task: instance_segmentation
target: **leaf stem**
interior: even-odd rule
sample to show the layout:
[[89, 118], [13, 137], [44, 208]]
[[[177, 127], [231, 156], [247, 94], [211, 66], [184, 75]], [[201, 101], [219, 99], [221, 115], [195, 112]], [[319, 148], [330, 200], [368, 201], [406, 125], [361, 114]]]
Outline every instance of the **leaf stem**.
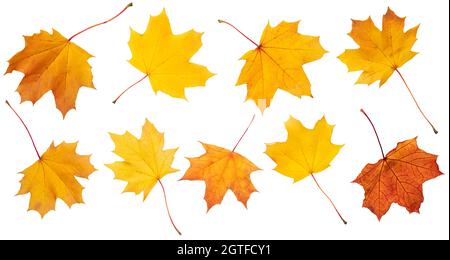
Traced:
[[406, 87], [413, 100], [417, 107], [420, 112], [424, 118], [432, 128], [435, 134], [438, 134], [438, 131], [427, 117], [423, 111], [422, 110], [418, 103], [418, 102], [412, 92], [407, 83], [405, 79], [398, 69], [395, 69], [395, 70], [398, 74], [402, 80]]
[[145, 76], [136, 82], [134, 83], [129, 87], [122, 92], [113, 102], [113, 104], [116, 104], [121, 97], [127, 92], [135, 86], [147, 78], [148, 78], [148, 75], [145, 75]]
[[18, 118], [26, 130], [30, 138], [35, 151], [37, 156], [38, 156], [39, 160], [41, 160], [41, 156], [38, 151], [37, 147], [33, 138], [29, 130], [29, 129], [18, 113], [16, 111], [7, 100], [6, 103], [9, 107], [14, 113]]
[[314, 174], [311, 174], [312, 177], [314, 181], [318, 187], [321, 192], [322, 192], [332, 205], [335, 210], [342, 221], [346, 226], [348, 223], [342, 216], [337, 208], [334, 203], [324, 190], [322, 188], [319, 184], [315, 177], [314, 178]]
[[83, 33], [89, 30], [99, 26], [110, 22], [117, 18], [121, 15], [129, 8], [133, 6], [133, 3], [129, 3], [122, 11], [112, 18], [103, 22], [93, 25], [75, 34], [71, 37], [69, 38], [69, 42], [73, 40], [73, 38], [74, 38]]
[[232, 152], [236, 152], [235, 151], [247, 133], [248, 132], [256, 117], [256, 113], [255, 115], [253, 115], [252, 119], [248, 126], [241, 137], [240, 138], [233, 149]]
[[258, 48], [260, 47], [260, 44], [257, 44], [256, 42], [246, 35], [236, 27], [232, 24], [224, 20], [218, 20], [219, 23], [227, 24], [228, 25], [234, 29], [239, 33], [253, 44]]
[[168, 202], [166, 192], [164, 186], [161, 181], [162, 180], [158, 180], [159, 183], [162, 189], [164, 195], [165, 203], [168, 215], [172, 225], [178, 234], [181, 236], [182, 234], [179, 230], [174, 223], [174, 222], [171, 215], [168, 205]]
[[373, 129], [375, 134], [378, 141], [379, 146], [382, 154], [383, 158], [386, 158], [381, 142], [379, 136], [375, 127], [372, 121], [365, 111], [363, 109], [359, 110], [363, 113], [370, 123]]

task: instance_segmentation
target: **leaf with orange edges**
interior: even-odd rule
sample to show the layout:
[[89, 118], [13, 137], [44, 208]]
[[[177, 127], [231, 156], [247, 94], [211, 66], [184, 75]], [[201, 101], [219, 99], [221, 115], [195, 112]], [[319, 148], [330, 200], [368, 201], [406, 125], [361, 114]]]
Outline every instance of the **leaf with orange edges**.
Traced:
[[398, 17], [389, 7], [383, 18], [382, 31], [377, 28], [370, 17], [365, 21], [353, 20], [352, 30], [349, 34], [360, 47], [359, 49], [349, 49], [339, 56], [340, 60], [345, 63], [350, 71], [363, 71], [356, 83], [360, 84], [371, 84], [379, 80], [380, 82], [380, 87], [385, 83], [396, 70], [414, 57], [417, 53], [411, 50], [417, 39], [416, 37], [419, 26], [415, 26], [404, 33], [405, 18]]
[[50, 91], [54, 94], [56, 105], [64, 117], [72, 109], [74, 109], [79, 90], [82, 86], [90, 88], [95, 88], [93, 82], [93, 76], [88, 61], [92, 56], [83, 49], [63, 36], [58, 31], [54, 30], [52, 34], [44, 31], [25, 38], [25, 48], [9, 60], [9, 66], [6, 73], [10, 73], [14, 71], [20, 71], [25, 75], [17, 90], [20, 95], [23, 102], [30, 101], [34, 104], [48, 92]]
[[260, 169], [246, 158], [238, 153], [216, 146], [207, 144], [203, 144], [206, 153], [198, 158], [189, 158], [191, 165], [182, 179], [182, 180], [199, 181], [204, 181], [206, 184], [205, 199], [209, 210], [214, 206], [221, 203], [227, 191], [230, 190], [236, 195], [237, 199], [243, 203], [247, 208], [247, 203], [252, 193], [257, 191], [250, 178], [250, 174]]

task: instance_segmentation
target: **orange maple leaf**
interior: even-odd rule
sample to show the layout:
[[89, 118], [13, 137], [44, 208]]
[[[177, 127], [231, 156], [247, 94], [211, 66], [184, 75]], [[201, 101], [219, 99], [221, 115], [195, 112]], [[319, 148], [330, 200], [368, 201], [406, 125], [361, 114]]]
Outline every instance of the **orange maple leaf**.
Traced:
[[311, 85], [302, 66], [307, 63], [320, 59], [326, 52], [321, 45], [318, 37], [299, 34], [298, 29], [299, 22], [283, 22], [273, 28], [269, 23], [263, 33], [259, 44], [252, 40], [244, 34], [233, 25], [225, 21], [220, 20], [219, 22], [227, 24], [234, 28], [241, 34], [255, 45], [256, 49], [249, 51], [241, 58], [246, 61], [238, 81], [237, 85], [247, 84], [248, 92], [247, 99], [253, 99], [262, 111], [269, 107], [272, 99], [278, 89], [284, 90], [296, 96], [311, 96]]
[[245, 157], [235, 152], [240, 143], [248, 131], [254, 121], [255, 117], [254, 115], [249, 125], [235, 146], [232, 151], [213, 145], [201, 143], [206, 151], [204, 155], [196, 158], [189, 158], [191, 165], [181, 180], [200, 181], [204, 181], [206, 185], [205, 196], [205, 200], [207, 203], [208, 211], [216, 205], [221, 203], [227, 191], [230, 190], [236, 195], [237, 199], [243, 203], [246, 208], [247, 203], [252, 193], [257, 191], [252, 182], [250, 176], [253, 172], [261, 170]]
[[34, 104], [48, 92], [52, 91], [57, 107], [65, 117], [68, 111], [75, 108], [77, 96], [80, 88], [85, 87], [95, 89], [93, 82], [93, 77], [88, 60], [93, 56], [80, 47], [76, 44], [72, 42], [73, 38], [88, 30], [111, 21], [120, 15], [133, 4], [130, 4], [117, 15], [113, 18], [105, 22], [94, 25], [74, 35], [68, 39], [54, 29], [52, 34], [45, 31], [29, 36], [25, 36], [25, 48], [12, 57], [9, 61], [9, 65], [6, 74], [16, 71], [24, 73], [24, 77], [21, 82], [17, 90], [20, 95], [23, 102], [30, 101]]
[[359, 49], [349, 49], [339, 56], [340, 60], [347, 65], [350, 71], [363, 71], [356, 83], [363, 84], [371, 84], [379, 80], [380, 87], [384, 84], [395, 71], [414, 57], [417, 53], [411, 50], [417, 39], [416, 37], [419, 26], [410, 29], [404, 33], [405, 18], [398, 17], [389, 7], [383, 18], [383, 27], [380, 31], [375, 25], [370, 17], [365, 21], [353, 20], [352, 30], [349, 34], [360, 47]]
[[13, 72], [14, 70], [23, 72], [25, 75], [17, 90], [20, 95], [23, 102], [30, 101], [34, 104], [49, 91], [53, 91], [57, 108], [62, 112], [64, 117], [70, 109], [74, 108], [79, 89], [83, 86], [90, 88], [94, 88], [91, 67], [87, 61], [92, 56], [84, 50], [74, 43], [70, 42], [55, 29], [52, 34], [44, 31], [29, 37], [25, 37], [26, 48], [9, 60], [10, 65], [7, 70], [7, 74]]
[[[362, 186], [365, 191], [365, 197], [363, 206], [371, 210], [377, 216], [379, 220], [386, 214], [393, 203], [396, 203], [404, 207], [411, 213], [415, 212], [419, 213], [420, 206], [424, 200], [422, 183], [442, 175], [436, 162], [437, 156], [426, 152], [420, 149], [417, 145], [417, 138], [415, 138], [398, 143], [397, 147], [385, 155], [381, 147], [383, 158], [374, 164], [368, 164], [354, 181]], [[367, 115], [362, 111], [367, 117], [373, 126]]]
[[200, 180], [205, 181], [206, 185], [205, 198], [209, 210], [214, 206], [221, 203], [228, 189], [232, 190], [238, 200], [242, 202], [246, 207], [251, 194], [257, 190], [253, 185], [250, 178], [250, 174], [260, 169], [245, 157], [235, 152], [217, 146], [206, 144], [202, 144], [206, 151], [205, 155], [195, 158], [189, 158], [191, 165], [182, 179], [183, 180]]
[[382, 30], [378, 29], [370, 17], [364, 21], [352, 20], [352, 30], [348, 35], [361, 47], [357, 49], [348, 49], [338, 57], [341, 61], [347, 65], [349, 71], [363, 71], [356, 83], [359, 84], [371, 84], [379, 80], [379, 87], [385, 84], [395, 71], [399, 75], [404, 84], [421, 114], [437, 135], [438, 131], [425, 114], [419, 105], [404, 77], [398, 69], [414, 57], [417, 53], [411, 50], [417, 39], [416, 37], [419, 26], [416, 26], [404, 32], [405, 22], [405, 18], [399, 17], [389, 8], [383, 17], [382, 26]]

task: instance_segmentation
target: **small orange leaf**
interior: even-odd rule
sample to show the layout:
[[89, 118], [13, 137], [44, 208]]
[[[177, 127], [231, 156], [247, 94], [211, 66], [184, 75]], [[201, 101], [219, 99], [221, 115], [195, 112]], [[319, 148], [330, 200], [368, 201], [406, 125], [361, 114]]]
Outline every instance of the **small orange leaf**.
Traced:
[[206, 151], [205, 155], [195, 158], [189, 158], [191, 165], [182, 179], [182, 180], [199, 181], [204, 181], [206, 184], [205, 199], [209, 210], [214, 206], [221, 203], [227, 191], [230, 190], [236, 195], [237, 199], [243, 203], [247, 208], [247, 203], [252, 193], [257, 191], [253, 185], [250, 178], [250, 174], [260, 169], [246, 158], [235, 152], [217, 146], [206, 144], [202, 144]]

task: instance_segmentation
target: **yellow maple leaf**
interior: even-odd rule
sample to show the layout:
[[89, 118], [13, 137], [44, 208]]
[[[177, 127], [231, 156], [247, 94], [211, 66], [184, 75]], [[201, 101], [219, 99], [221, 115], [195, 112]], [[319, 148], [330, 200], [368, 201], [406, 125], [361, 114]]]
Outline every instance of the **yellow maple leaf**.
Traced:
[[288, 137], [286, 142], [267, 145], [266, 153], [277, 165], [275, 169], [278, 172], [288, 177], [293, 178], [295, 183], [302, 180], [310, 175], [320, 190], [330, 202], [344, 224], [348, 222], [344, 219], [331, 199], [321, 187], [314, 174], [321, 172], [330, 166], [331, 162], [339, 152], [342, 146], [331, 143], [331, 138], [334, 126], [329, 125], [324, 117], [318, 121], [313, 129], [306, 129], [301, 122], [291, 117], [285, 124], [288, 133]]
[[331, 136], [334, 127], [328, 124], [324, 116], [320, 121], [318, 121], [312, 130], [304, 127], [301, 122], [291, 117], [286, 123], [286, 127], [288, 132], [288, 138], [286, 142], [269, 145], [266, 152], [277, 164], [276, 170], [284, 175], [293, 178], [296, 183], [314, 173], [318, 173], [328, 168], [330, 163], [341, 149], [342, 145], [336, 145], [331, 143]]
[[380, 82], [380, 87], [385, 83], [394, 72], [417, 54], [411, 50], [416, 41], [416, 37], [419, 26], [415, 26], [404, 33], [405, 18], [400, 18], [389, 8], [383, 17], [382, 30], [380, 31], [375, 25], [370, 17], [365, 21], [353, 20], [352, 30], [349, 34], [360, 47], [359, 49], [353, 49], [347, 50], [338, 58], [345, 63], [350, 71], [363, 71], [356, 83], [361, 84], [371, 84], [379, 80]]
[[247, 207], [248, 200], [253, 192], [257, 191], [253, 185], [250, 178], [251, 173], [260, 170], [253, 163], [243, 156], [235, 152], [217, 146], [206, 144], [202, 144], [207, 153], [197, 158], [189, 158], [191, 165], [182, 179], [183, 180], [197, 181], [200, 180], [206, 182], [205, 199], [209, 211], [214, 206], [221, 203], [226, 193], [230, 189], [236, 195], [237, 199]]
[[116, 179], [128, 182], [124, 192], [131, 192], [137, 194], [144, 193], [143, 199], [146, 199], [156, 184], [159, 183], [163, 192], [168, 215], [173, 226], [180, 236], [181, 233], [175, 224], [170, 213], [165, 189], [161, 179], [167, 175], [179, 171], [171, 167], [177, 149], [164, 150], [164, 135], [158, 131], [147, 119], [142, 131], [141, 139], [138, 139], [127, 131], [124, 135], [119, 135], [111, 134], [112, 139], [116, 147], [114, 152], [124, 160], [107, 165], [115, 174]]
[[190, 61], [193, 55], [199, 50], [202, 45], [201, 39], [202, 34], [198, 33], [193, 30], [177, 35], [173, 34], [166, 12], [163, 10], [161, 14], [150, 18], [146, 32], [144, 34], [140, 34], [132, 30], [129, 44], [132, 54], [131, 64], [142, 72], [148, 76], [152, 87], [155, 92], [160, 91], [166, 93], [175, 98], [185, 98], [185, 88], [190, 87], [204, 86], [207, 80], [214, 75], [205, 67], [191, 62]]
[[137, 195], [143, 192], [145, 200], [153, 188], [162, 178], [168, 174], [179, 171], [171, 167], [177, 149], [163, 150], [164, 146], [164, 135], [158, 132], [154, 126], [147, 120], [143, 128], [141, 138], [138, 139], [128, 132], [123, 135], [110, 134], [116, 146], [115, 153], [125, 161], [117, 162], [107, 165], [115, 174], [116, 179], [128, 182], [124, 192], [132, 192]]
[[40, 213], [43, 218], [49, 211], [55, 209], [56, 198], [63, 200], [70, 208], [73, 204], [79, 203], [83, 203], [82, 194], [83, 188], [75, 177], [87, 178], [95, 171], [94, 167], [90, 164], [90, 156], [81, 156], [76, 153], [77, 143], [63, 143], [57, 146], [53, 144], [50, 147], [40, 158], [37, 162], [22, 172], [25, 175], [21, 181], [21, 188], [17, 195], [31, 194], [29, 206], [29, 210], [34, 210]]
[[69, 110], [75, 108], [76, 99], [80, 88], [83, 86], [90, 88], [94, 88], [91, 67], [88, 61], [92, 56], [83, 49], [63, 36], [58, 31], [54, 30], [52, 34], [42, 30], [40, 33], [25, 37], [25, 48], [14, 56], [9, 61], [9, 66], [6, 73], [10, 73], [15, 70], [24, 73], [25, 75], [17, 90], [20, 95], [23, 102], [30, 101], [34, 104], [44, 95], [49, 91], [53, 92], [57, 107], [65, 117]]
[[277, 89], [282, 89], [296, 96], [311, 96], [311, 85], [302, 66], [307, 63], [320, 59], [326, 52], [322, 47], [318, 37], [299, 34], [298, 29], [299, 22], [283, 22], [273, 28], [269, 23], [264, 31], [259, 44], [247, 37], [235, 27], [229, 23], [221, 20], [219, 22], [228, 24], [234, 28], [252, 42], [257, 48], [246, 53], [242, 58], [246, 62], [238, 80], [237, 85], [247, 84], [248, 91], [247, 98], [255, 101], [263, 112], [265, 108], [269, 107]]

